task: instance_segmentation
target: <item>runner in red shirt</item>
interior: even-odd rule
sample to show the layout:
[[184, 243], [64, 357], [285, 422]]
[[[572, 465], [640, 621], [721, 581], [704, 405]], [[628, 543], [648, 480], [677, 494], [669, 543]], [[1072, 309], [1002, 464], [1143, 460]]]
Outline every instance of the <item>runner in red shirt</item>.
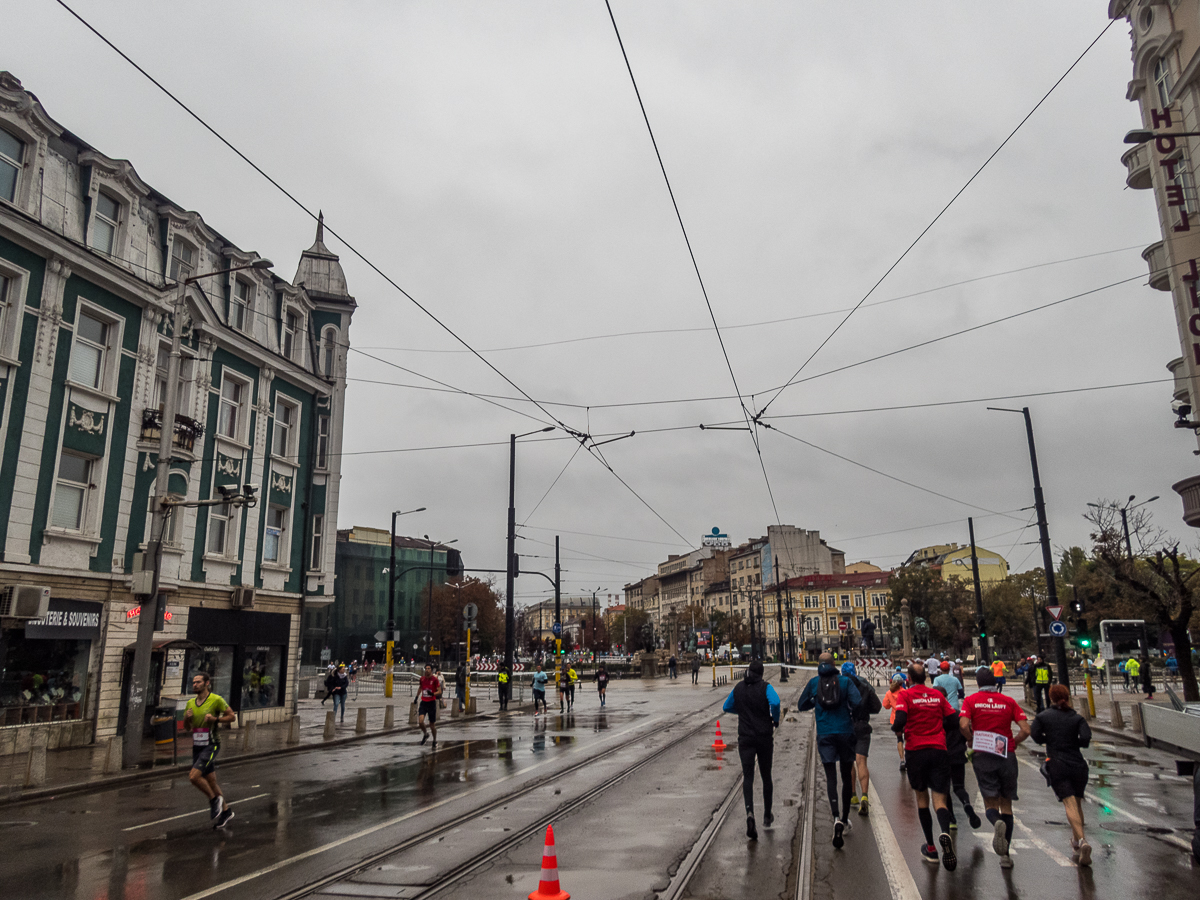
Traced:
[[[984, 798], [987, 818], [994, 828], [993, 849], [1000, 856], [1002, 868], [1011, 868], [1013, 864], [1009, 851], [1014, 823], [1011, 802], [1017, 799], [1018, 762], [1014, 752], [1015, 746], [1030, 737], [1030, 725], [1024, 712], [1015, 699], [1004, 694], [993, 672], [982, 666], [975, 675], [980, 690], [964, 699], [960, 719], [961, 730], [973, 750], [972, 763], [979, 789]], [[1014, 740], [1011, 728], [1015, 723], [1020, 731]]]
[[429, 736], [425, 721], [427, 716], [429, 720], [429, 727], [432, 731], [433, 739], [433, 746], [436, 747], [437, 739], [436, 723], [438, 706], [438, 701], [442, 693], [441, 681], [433, 672], [432, 665], [426, 664], [424, 668], [424, 673], [419, 683], [419, 690], [418, 722], [423, 734], [421, 744], [425, 743]]
[[948, 805], [950, 782], [950, 769], [944, 730], [957, 719], [957, 714], [942, 694], [927, 685], [924, 663], [914, 662], [909, 668], [910, 687], [900, 692], [896, 697], [893, 731], [904, 736], [908, 778], [916, 796], [918, 813], [925, 839], [921, 852], [922, 858], [936, 865], [939, 860], [937, 848], [933, 845], [932, 816], [929, 809], [931, 792], [940, 830], [939, 842], [942, 848], [941, 861], [947, 871], [954, 871], [957, 861], [949, 831], [950, 815]]

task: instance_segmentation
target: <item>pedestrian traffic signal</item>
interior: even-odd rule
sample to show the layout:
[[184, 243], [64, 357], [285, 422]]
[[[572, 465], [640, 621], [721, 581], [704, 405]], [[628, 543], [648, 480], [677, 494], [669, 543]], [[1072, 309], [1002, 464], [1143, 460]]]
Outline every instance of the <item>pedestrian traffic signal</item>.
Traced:
[[1079, 646], [1085, 649], [1091, 646], [1091, 639], [1085, 636], [1079, 637]]

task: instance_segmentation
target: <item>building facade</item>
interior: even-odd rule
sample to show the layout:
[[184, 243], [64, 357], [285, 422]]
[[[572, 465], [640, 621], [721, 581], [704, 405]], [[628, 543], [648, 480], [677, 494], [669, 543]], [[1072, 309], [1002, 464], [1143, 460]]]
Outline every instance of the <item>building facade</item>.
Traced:
[[[802, 636], [807, 656], [826, 649], [858, 647], [866, 620], [870, 619], [875, 624], [875, 648], [880, 649], [890, 648], [892, 625], [886, 612], [890, 597], [889, 583], [891, 571], [880, 571], [809, 576], [787, 580], [783, 589], [790, 594], [790, 603], [786, 600], [796, 618], [794, 625], [795, 635]], [[768, 639], [774, 625], [769, 620]]]
[[[12, 74], [2, 72], [0, 84], [0, 503], [7, 511], [0, 532], [0, 752], [18, 738], [6, 728], [48, 727], [52, 746], [107, 737], [124, 730], [123, 709], [140, 607], [133, 583], [148, 540], [169, 350], [175, 328], [182, 340], [181, 374], [168, 491], [178, 501], [220, 500], [222, 488], [257, 487], [257, 506], [173, 507], [165, 528], [160, 588], [167, 598], [167, 616], [153, 656], [153, 695], [186, 693], [191, 674], [204, 670], [243, 718], [281, 719], [292, 696], [302, 610], [332, 601], [335, 581], [333, 530], [337, 517], [348, 332], [355, 305], [337, 259], [322, 243], [321, 226], [290, 281], [251, 265], [259, 256], [236, 246], [188, 211], [145, 184], [129, 162], [109, 158], [57, 124]], [[35, 591], [48, 598], [36, 616], [23, 615], [14, 601]]]
[[[974, 587], [974, 569], [972, 562], [970, 546], [961, 546], [955, 543], [944, 545], [934, 545], [915, 550], [905, 561], [904, 566], [920, 566], [929, 568], [938, 573], [942, 579], [956, 578], [969, 586]], [[975, 555], [981, 585], [1005, 581], [1009, 573], [1008, 562], [1000, 554], [977, 545]]]
[[[1126, 98], [1138, 104], [1144, 134], [1127, 137], [1132, 146], [1122, 155], [1128, 188], [1152, 191], [1158, 212], [1161, 239], [1147, 247], [1142, 254], [1148, 265], [1150, 288], [1170, 294], [1180, 340], [1181, 356], [1166, 363], [1174, 378], [1172, 402], [1179, 427], [1194, 430], [1200, 442], [1200, 202], [1196, 192], [1194, 160], [1200, 147], [1200, 71], [1200, 9], [1194, 4], [1169, 0], [1109, 0], [1109, 17], [1125, 19], [1130, 25], [1133, 67]], [[1200, 475], [1190, 474], [1172, 486], [1183, 498], [1183, 521], [1200, 528]], [[1172, 136], [1191, 131], [1192, 136]]]

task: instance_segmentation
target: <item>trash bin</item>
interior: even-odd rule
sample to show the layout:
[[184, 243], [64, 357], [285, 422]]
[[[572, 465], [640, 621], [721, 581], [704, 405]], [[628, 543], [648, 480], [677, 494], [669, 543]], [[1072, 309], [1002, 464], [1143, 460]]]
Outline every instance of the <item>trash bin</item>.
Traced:
[[156, 747], [174, 741], [176, 713], [174, 705], [156, 707], [151, 721], [152, 725], [152, 732]]

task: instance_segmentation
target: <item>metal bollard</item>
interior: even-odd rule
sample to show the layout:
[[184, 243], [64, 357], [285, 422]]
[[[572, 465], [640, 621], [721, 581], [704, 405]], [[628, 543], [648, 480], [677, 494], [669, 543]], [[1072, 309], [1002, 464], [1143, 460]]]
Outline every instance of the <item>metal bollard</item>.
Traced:
[[1131, 726], [1133, 731], [1138, 734], [1144, 734], [1142, 717], [1141, 702], [1131, 703]]
[[476, 698], [472, 696], [468, 702], [466, 713], [468, 715], [475, 715], [477, 711], [476, 708]]
[[249, 720], [244, 723], [243, 729], [242, 752], [253, 752], [256, 747], [257, 720]]
[[365, 707], [360, 707], [357, 711], [357, 718], [355, 730], [358, 734], [365, 733], [367, 729], [367, 711]]
[[121, 769], [122, 758], [121, 760], [122, 749], [120, 741], [115, 737], [107, 739], [104, 753], [103, 772], [105, 775], [118, 773]]
[[287, 741], [288, 744], [298, 744], [300, 741], [300, 717], [298, 714], [290, 717], [289, 730]]
[[385, 708], [383, 729], [386, 731], [394, 728], [394, 705], [388, 703]]
[[1111, 706], [1111, 726], [1115, 729], [1124, 730], [1125, 725], [1121, 711], [1119, 702], [1113, 700]]
[[418, 706], [416, 701], [414, 700], [410, 706], [408, 722], [409, 725], [416, 725], [418, 720]]
[[323, 738], [327, 740], [334, 738], [335, 734], [335, 722], [334, 713], [332, 710], [327, 712], [323, 735]]
[[45, 731], [33, 733], [30, 747], [28, 754], [24, 782], [24, 787], [34, 787], [44, 785], [46, 777], [46, 756], [49, 734]]

